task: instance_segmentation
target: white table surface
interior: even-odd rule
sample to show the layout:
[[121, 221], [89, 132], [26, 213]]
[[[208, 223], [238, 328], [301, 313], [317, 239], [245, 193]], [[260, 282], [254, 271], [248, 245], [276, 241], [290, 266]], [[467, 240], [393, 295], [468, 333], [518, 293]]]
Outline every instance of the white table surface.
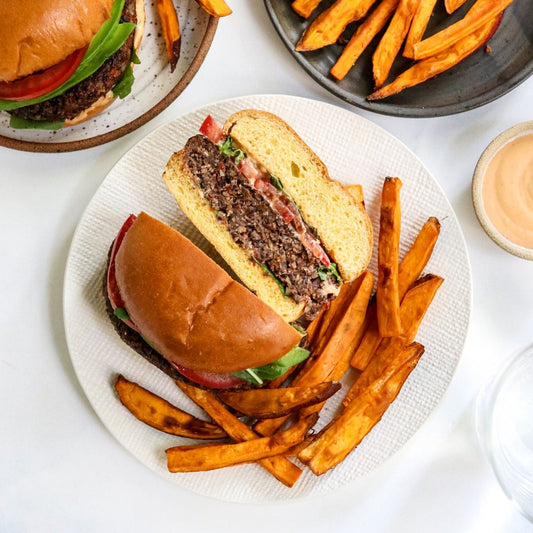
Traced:
[[[353, 108], [330, 95], [305, 74], [280, 41], [261, 1], [231, 0], [234, 15], [220, 21], [214, 43], [199, 73], [177, 101], [150, 123], [130, 135], [100, 147], [68, 154], [31, 154], [0, 148], [0, 316], [0, 531], [219, 531], [292, 531], [441, 532], [527, 532], [533, 528], [503, 495], [477, 443], [474, 424], [474, 405], [477, 392], [511, 352], [533, 341], [533, 264], [504, 253], [485, 234], [475, 218], [470, 195], [471, 176], [478, 157], [493, 137], [515, 123], [533, 119], [533, 78], [495, 102], [464, 114], [434, 119], [401, 119], [377, 115]], [[401, 451], [373, 473], [325, 497], [265, 506], [230, 504], [198, 496], [169, 484], [137, 461], [106, 431], [83, 394], [71, 365], [63, 328], [62, 286], [67, 254], [73, 232], [84, 208], [114, 163], [133, 145], [158, 126], [204, 104], [231, 97], [262, 93], [282, 93], [313, 98], [346, 107], [385, 128], [412, 149], [438, 180], [455, 209], [465, 235], [473, 273], [473, 307], [468, 337], [458, 369], [445, 397], [424, 426]]]

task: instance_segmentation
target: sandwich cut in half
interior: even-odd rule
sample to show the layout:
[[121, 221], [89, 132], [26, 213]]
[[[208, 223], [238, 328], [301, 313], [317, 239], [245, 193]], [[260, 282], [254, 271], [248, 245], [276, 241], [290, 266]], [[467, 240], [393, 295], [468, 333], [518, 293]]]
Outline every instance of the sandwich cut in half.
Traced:
[[222, 128], [209, 116], [202, 125], [199, 134], [189, 139], [184, 148], [170, 158], [163, 176], [168, 188], [185, 214], [218, 251], [247, 287], [290, 323], [302, 315], [311, 320], [316, 317], [321, 308], [337, 296], [342, 283], [354, 281], [369, 264], [372, 248], [372, 227], [364, 207], [349, 196], [338, 182], [331, 180], [324, 164], [306, 144], [282, 119], [270, 113], [257, 110], [244, 110], [229, 117]]
[[142, 212], [137, 216], [131, 215], [121, 228], [111, 248], [105, 278], [105, 291], [108, 314], [121, 338], [134, 349], [174, 379], [187, 379], [208, 388], [235, 388], [251, 384], [258, 385], [285, 374], [289, 368], [301, 362], [309, 355], [308, 351], [297, 346], [303, 337], [298, 330], [288, 324], [269, 307], [242, 285], [231, 278], [224, 270], [180, 233], [169, 226]]
[[144, 29], [145, 17], [143, 0], [5, 0], [0, 3], [0, 110], [10, 112], [10, 126], [16, 128], [56, 129], [77, 124], [91, 118], [111, 104], [118, 97], [123, 98], [130, 92], [133, 81], [132, 63], [139, 63], [136, 52], [140, 45]]

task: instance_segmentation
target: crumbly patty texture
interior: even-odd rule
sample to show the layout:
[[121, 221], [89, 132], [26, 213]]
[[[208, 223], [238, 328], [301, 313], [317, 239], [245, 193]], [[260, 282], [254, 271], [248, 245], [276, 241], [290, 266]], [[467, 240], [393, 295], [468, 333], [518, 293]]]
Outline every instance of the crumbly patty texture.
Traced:
[[329, 273], [323, 281], [319, 276], [320, 261], [303, 246], [295, 230], [281, 218], [259, 192], [250, 186], [247, 180], [228, 157], [222, 154], [216, 145], [200, 134], [189, 140], [184, 149], [184, 159], [189, 171], [205, 198], [217, 214], [217, 221], [224, 225], [237, 244], [247, 251], [251, 259], [262, 265], [266, 265], [283, 286], [287, 294], [297, 302], [305, 302], [307, 318], [312, 319], [317, 315], [321, 307], [335, 296], [339, 284]]

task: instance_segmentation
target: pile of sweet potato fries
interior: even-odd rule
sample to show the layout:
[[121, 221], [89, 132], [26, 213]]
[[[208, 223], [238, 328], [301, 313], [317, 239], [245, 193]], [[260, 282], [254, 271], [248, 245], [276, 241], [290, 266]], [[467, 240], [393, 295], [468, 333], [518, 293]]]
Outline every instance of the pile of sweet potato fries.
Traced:
[[[377, 35], [385, 29], [372, 55], [372, 63], [375, 91], [366, 98], [371, 101], [382, 99], [398, 93], [407, 88], [415, 86], [453, 67], [487, 43], [499, 26], [504, 11], [514, 0], [476, 0], [463, 18], [428, 37], [424, 38], [429, 21], [433, 14], [437, 0], [337, 0], [322, 12], [308, 25], [296, 46], [297, 51], [303, 52], [316, 50], [338, 42], [348, 25], [356, 21], [361, 21], [330, 71], [331, 76], [339, 81], [343, 79]], [[386, 86], [393, 63], [400, 53], [403, 44], [403, 57], [415, 60], [414, 64]], [[292, 9], [307, 20], [323, 0], [293, 0]], [[464, 4], [467, 0], [444, 0], [446, 12], [450, 15]]]
[[[397, 178], [386, 178], [383, 185], [380, 218], [377, 288], [372, 299], [374, 278], [368, 270], [352, 283], [343, 285], [339, 296], [308, 326], [307, 333], [311, 356], [299, 367], [262, 389], [213, 392], [178, 381], [177, 386], [210, 417], [211, 421], [200, 420], [120, 376], [114, 384], [121, 401], [138, 419], [153, 427], [174, 435], [222, 442], [176, 446], [166, 450], [169, 472], [189, 472], [210, 470], [243, 463], [257, 462], [287, 487], [292, 487], [301, 475], [303, 466], [289, 460], [295, 457], [319, 476], [337, 465], [353, 450], [381, 419], [424, 352], [424, 347], [414, 340], [421, 322], [443, 279], [433, 274], [421, 275], [431, 255], [440, 231], [439, 221], [431, 216], [423, 226], [411, 247], [400, 262], [399, 251], [401, 211], [400, 200], [401, 181]], [[326, 401], [342, 389], [344, 398], [334, 418], [317, 433], [312, 430]], [[361, 186], [350, 186], [346, 188], [355, 200], [363, 202]], [[340, 381], [345, 375], [352, 385], [341, 387]]]

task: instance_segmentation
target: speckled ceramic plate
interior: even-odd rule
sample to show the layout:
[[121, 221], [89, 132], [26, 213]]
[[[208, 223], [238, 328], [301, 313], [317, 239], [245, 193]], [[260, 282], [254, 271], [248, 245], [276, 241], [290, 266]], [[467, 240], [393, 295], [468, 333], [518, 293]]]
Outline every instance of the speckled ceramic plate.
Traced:
[[[506, 11], [499, 29], [490, 41], [491, 54], [487, 54], [482, 48], [448, 71], [420, 85], [403, 91], [382, 101], [369, 102], [365, 99], [373, 90], [371, 58], [379, 40], [375, 39], [341, 83], [330, 76], [329, 71], [341, 53], [342, 47], [337, 44], [312, 52], [301, 53], [295, 52], [294, 48], [302, 33], [312, 19], [326, 7], [332, 4], [334, 0], [324, 0], [308, 22], [293, 12], [290, 0], [265, 0], [265, 5], [275, 27], [287, 47], [303, 68], [319, 83], [335, 95], [356, 106], [382, 114], [407, 117], [429, 117], [449, 115], [473, 109], [494, 100], [511, 90], [530, 76], [533, 72], [533, 13], [530, 0], [516, 0]], [[426, 34], [430, 35], [464, 16], [475, 0], [469, 0], [457, 12], [450, 16], [445, 13], [443, 2], [438, 1]], [[397, 58], [393, 66], [389, 82], [413, 62], [403, 58]], [[350, 37], [357, 23], [347, 27], [345, 36]]]
[[133, 131], [156, 116], [175, 100], [190, 82], [200, 67], [209, 49], [216, 30], [218, 19], [210, 16], [193, 0], [180, 0], [175, 2], [179, 15], [182, 38], [180, 59], [175, 70], [172, 74], [168, 65], [164, 40], [156, 8], [154, 2], [145, 2], [146, 16], [146, 25], [143, 40], [138, 54], [142, 63], [134, 67], [135, 81], [131, 94], [123, 100], [118, 99], [107, 109], [92, 119], [80, 125], [56, 131], [30, 130], [16, 130], [9, 127], [9, 114], [0, 111], [0, 145], [20, 150], [39, 152], [62, 152], [78, 150], [106, 143]]

